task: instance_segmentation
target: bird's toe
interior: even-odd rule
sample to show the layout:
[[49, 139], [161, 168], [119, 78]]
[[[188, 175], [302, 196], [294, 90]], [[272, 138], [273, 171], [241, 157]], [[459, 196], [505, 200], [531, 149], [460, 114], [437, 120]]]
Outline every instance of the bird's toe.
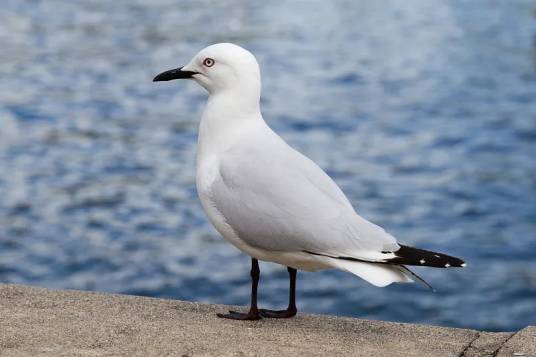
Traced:
[[251, 310], [247, 313], [242, 313], [234, 311], [229, 311], [229, 313], [227, 314], [217, 313], [218, 318], [223, 318], [237, 320], [251, 320], [249, 321], [257, 320], [261, 319], [261, 316], [258, 311], [251, 311]]
[[260, 309], [259, 312], [262, 317], [271, 318], [290, 318], [295, 316], [297, 312], [297, 310], [296, 309], [276, 310]]

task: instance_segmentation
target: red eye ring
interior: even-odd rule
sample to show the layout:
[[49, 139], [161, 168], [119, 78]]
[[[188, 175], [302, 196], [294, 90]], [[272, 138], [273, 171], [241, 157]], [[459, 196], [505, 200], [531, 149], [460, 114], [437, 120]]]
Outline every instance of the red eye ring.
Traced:
[[211, 58], [205, 58], [203, 62], [203, 65], [207, 67], [212, 67], [215, 63], [215, 61]]

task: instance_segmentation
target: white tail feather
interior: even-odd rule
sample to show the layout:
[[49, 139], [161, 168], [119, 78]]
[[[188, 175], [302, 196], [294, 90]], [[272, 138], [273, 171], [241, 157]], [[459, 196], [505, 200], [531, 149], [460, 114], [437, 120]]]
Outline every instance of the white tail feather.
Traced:
[[326, 257], [326, 263], [335, 268], [346, 271], [358, 276], [373, 285], [380, 287], [384, 287], [394, 282], [405, 283], [414, 282], [413, 277], [408, 273], [399, 267], [394, 265], [379, 264], [354, 261]]

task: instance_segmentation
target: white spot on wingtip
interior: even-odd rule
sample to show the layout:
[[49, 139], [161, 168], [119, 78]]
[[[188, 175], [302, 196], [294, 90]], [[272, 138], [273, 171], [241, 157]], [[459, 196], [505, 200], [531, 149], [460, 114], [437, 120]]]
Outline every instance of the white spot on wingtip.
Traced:
[[436, 254], [434, 254], [435, 257], [440, 258], [440, 256]]
[[426, 262], [425, 259], [421, 259], [420, 262], [420, 264], [424, 264]]
[[449, 263], [446, 263], [445, 266], [447, 268], [451, 266]]
[[461, 266], [462, 267], [466, 267], [467, 264], [466, 263], [462, 263]]

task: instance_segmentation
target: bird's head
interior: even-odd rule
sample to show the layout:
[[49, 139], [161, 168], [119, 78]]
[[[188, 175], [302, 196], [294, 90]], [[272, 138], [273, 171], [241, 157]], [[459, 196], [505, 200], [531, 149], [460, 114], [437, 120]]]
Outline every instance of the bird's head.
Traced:
[[177, 79], [193, 79], [207, 90], [211, 94], [216, 94], [225, 91], [234, 91], [238, 93], [251, 94], [256, 94], [260, 95], [260, 73], [258, 64], [254, 56], [247, 50], [239, 46], [229, 43], [218, 43], [205, 48], [198, 53], [190, 62], [182, 67], [166, 71], [156, 76], [153, 81], [167, 81]]

